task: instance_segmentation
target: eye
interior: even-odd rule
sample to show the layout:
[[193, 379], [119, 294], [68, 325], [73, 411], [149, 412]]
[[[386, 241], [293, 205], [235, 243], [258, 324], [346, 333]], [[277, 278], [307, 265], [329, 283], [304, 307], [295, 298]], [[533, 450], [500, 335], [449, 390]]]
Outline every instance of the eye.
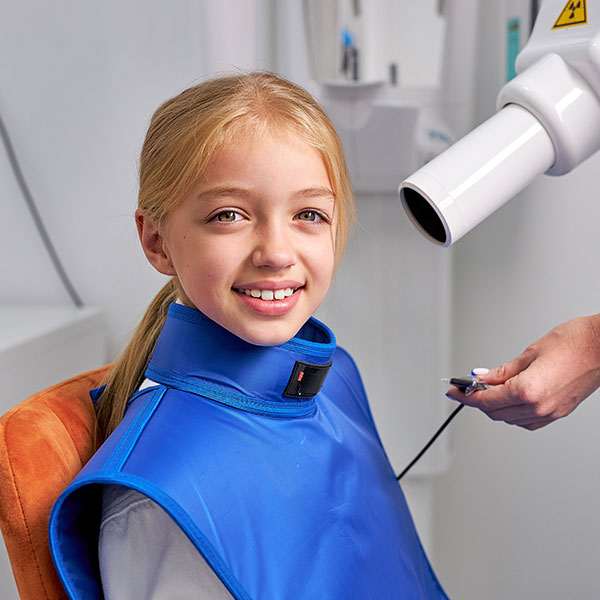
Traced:
[[225, 223], [234, 222], [243, 218], [238, 212], [230, 210], [220, 211], [217, 215], [215, 215], [213, 219], [217, 221]]
[[297, 218], [299, 221], [310, 222], [316, 222], [325, 220], [321, 214], [313, 210], [304, 210], [297, 214]]

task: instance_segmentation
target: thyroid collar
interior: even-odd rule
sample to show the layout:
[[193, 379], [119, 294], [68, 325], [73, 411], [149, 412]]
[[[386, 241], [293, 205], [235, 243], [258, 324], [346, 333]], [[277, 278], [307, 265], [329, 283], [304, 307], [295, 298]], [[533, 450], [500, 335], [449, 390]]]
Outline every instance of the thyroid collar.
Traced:
[[146, 376], [150, 380], [184, 391], [196, 393], [212, 400], [249, 412], [281, 417], [302, 417], [314, 413], [317, 394], [325, 380], [336, 346], [335, 336], [329, 328], [314, 318], [309, 319], [294, 338], [279, 346], [257, 346], [244, 341], [219, 325], [194, 308], [178, 304], [171, 304], [165, 324], [157, 342]]

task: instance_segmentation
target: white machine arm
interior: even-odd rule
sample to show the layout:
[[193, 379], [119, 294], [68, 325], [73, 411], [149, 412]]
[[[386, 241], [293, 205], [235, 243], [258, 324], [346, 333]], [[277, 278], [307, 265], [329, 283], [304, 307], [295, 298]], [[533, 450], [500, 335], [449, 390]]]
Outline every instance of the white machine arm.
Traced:
[[[400, 184], [399, 192], [402, 203], [412, 221], [423, 234], [435, 243], [445, 246], [451, 245], [530, 183], [540, 174], [559, 175], [567, 173], [600, 148], [600, 12], [587, 13], [587, 1], [544, 0], [530, 39], [517, 58], [516, 70], [519, 74], [502, 88], [498, 97], [496, 114]], [[590, 2], [592, 9], [600, 10], [599, 2]]]

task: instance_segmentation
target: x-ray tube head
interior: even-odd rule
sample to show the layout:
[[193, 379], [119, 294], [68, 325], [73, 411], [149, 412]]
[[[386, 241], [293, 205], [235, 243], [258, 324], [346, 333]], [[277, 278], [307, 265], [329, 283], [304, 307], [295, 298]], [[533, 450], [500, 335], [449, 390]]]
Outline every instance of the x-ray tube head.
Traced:
[[419, 170], [400, 185], [400, 200], [412, 221], [422, 233], [432, 241], [443, 246], [452, 244], [526, 186], [533, 178], [549, 169], [555, 161], [555, 155], [552, 140], [538, 120], [527, 110], [519, 106], [510, 104]]
[[498, 97], [498, 112], [400, 184], [399, 193], [401, 201], [411, 220], [424, 235], [437, 244], [448, 246], [456, 241], [529, 184], [540, 174], [559, 175], [567, 173], [600, 148], [600, 13], [588, 16], [584, 9], [581, 19], [568, 22], [572, 11], [568, 11], [563, 0], [546, 0], [543, 4], [530, 40], [517, 59], [518, 75], [503, 87]]

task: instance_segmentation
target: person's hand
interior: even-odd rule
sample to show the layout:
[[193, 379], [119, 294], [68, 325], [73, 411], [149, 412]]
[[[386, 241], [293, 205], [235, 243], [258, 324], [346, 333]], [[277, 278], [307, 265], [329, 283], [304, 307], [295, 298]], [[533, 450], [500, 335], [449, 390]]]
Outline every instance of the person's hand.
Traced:
[[531, 430], [535, 430], [569, 414], [589, 395], [600, 386], [600, 314], [589, 317], [575, 318], [558, 326], [530, 346], [519, 356], [479, 377], [481, 381], [495, 386], [466, 396], [455, 387], [448, 391], [448, 396], [466, 405], [478, 408], [494, 420], [503, 421]]

